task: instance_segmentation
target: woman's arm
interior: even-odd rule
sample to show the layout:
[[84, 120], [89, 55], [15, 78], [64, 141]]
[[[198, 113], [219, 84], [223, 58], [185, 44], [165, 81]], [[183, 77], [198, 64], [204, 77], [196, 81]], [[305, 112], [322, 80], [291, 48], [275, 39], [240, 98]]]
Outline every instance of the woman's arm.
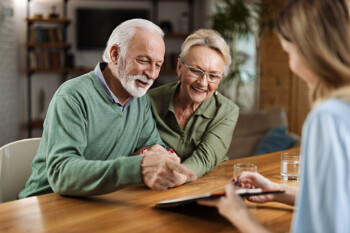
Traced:
[[[235, 192], [235, 187], [232, 182], [226, 186], [226, 196], [218, 199], [210, 200], [202, 200], [198, 201], [198, 204], [203, 205], [210, 206], [218, 208], [219, 213], [225, 217], [242, 232], [251, 232], [258, 233], [269, 232], [251, 216], [242, 199]], [[247, 197], [248, 200], [253, 202], [260, 203], [274, 201], [292, 205], [294, 204], [295, 198], [298, 188], [293, 186], [289, 186], [284, 184], [280, 184], [272, 182], [258, 173], [250, 172], [243, 172], [238, 178], [233, 180], [234, 182], [238, 181], [240, 187], [249, 188], [279, 189], [285, 190], [285, 194], [274, 194], [260, 195]]]
[[227, 104], [223, 104], [217, 111], [217, 113], [215, 117], [212, 121], [207, 128], [203, 129], [203, 134], [199, 143], [196, 147], [191, 156], [190, 156], [182, 163], [195, 172], [200, 177], [209, 172], [213, 170], [219, 163], [223, 161], [229, 148], [231, 142], [232, 136], [235, 126], [237, 122], [239, 111], [238, 107]]
[[219, 213], [225, 217], [242, 232], [247, 233], [265, 233], [269, 231], [263, 227], [260, 223], [256, 221], [252, 215], [249, 212], [244, 203], [243, 199], [238, 196], [235, 192], [235, 187], [231, 184], [226, 185], [226, 196], [218, 199], [210, 200], [202, 200], [198, 201], [198, 204], [203, 205], [210, 206], [218, 208]]

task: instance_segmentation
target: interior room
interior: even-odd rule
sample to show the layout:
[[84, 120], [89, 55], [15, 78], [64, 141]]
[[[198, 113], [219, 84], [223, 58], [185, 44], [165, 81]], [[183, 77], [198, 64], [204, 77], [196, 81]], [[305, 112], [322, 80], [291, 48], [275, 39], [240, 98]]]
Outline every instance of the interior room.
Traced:
[[[53, 95], [62, 82], [92, 70], [101, 59], [105, 43], [113, 25], [108, 25], [109, 29], [102, 31], [99, 25], [107, 23], [100, 21], [120, 12], [127, 12], [120, 17], [108, 20], [118, 22], [128, 14], [147, 18], [154, 21], [167, 32], [165, 37], [166, 49], [165, 63], [155, 86], [176, 81], [175, 65], [181, 44], [190, 32], [200, 28], [212, 28], [216, 2], [215, 0], [169, 1], [77, 1], [4, 0], [1, 4], [1, 78], [1, 122], [0, 145], [20, 139], [31, 137], [40, 137], [42, 132], [42, 126], [49, 103]], [[240, 105], [241, 112], [252, 112], [275, 107], [282, 107], [285, 111], [288, 131], [300, 136], [302, 124], [309, 109], [308, 104], [302, 100], [307, 95], [306, 86], [298, 79], [294, 78], [288, 67], [287, 58], [280, 46], [279, 42], [272, 29], [268, 29], [266, 34], [259, 39], [260, 47], [256, 51], [254, 39], [240, 39], [239, 48], [249, 54], [249, 59], [244, 68], [252, 75], [254, 79], [243, 79], [238, 90], [237, 78], [231, 83], [229, 88], [221, 88], [223, 94]], [[49, 37], [49, 30], [51, 34], [58, 33], [58, 38], [52, 38], [52, 43]], [[46, 41], [46, 45], [37, 45], [38, 41]], [[50, 64], [44, 64], [44, 60], [49, 60]], [[45, 23], [45, 18], [52, 21]], [[40, 38], [36, 38], [41, 31]], [[85, 38], [96, 38], [89, 40]]]
[[[288, 0], [1, 0], [0, 5], [0, 232], [239, 232], [244, 231], [229, 216], [244, 207], [245, 212], [239, 217], [254, 216], [259, 224], [274, 232], [289, 232], [292, 223], [295, 197], [301, 181], [301, 171], [304, 160], [301, 144], [303, 126], [311, 109], [307, 84], [292, 72], [286, 47], [282, 47], [281, 42], [290, 43], [276, 27], [276, 18]], [[146, 19], [159, 26], [164, 32], [164, 40], [153, 32], [139, 30], [127, 39], [138, 45], [159, 39], [165, 45], [165, 53], [159, 76], [144, 98], [133, 95], [122, 81], [120, 67], [112, 62], [100, 64], [109, 37], [117, 25], [134, 18]], [[225, 52], [213, 45], [197, 44], [184, 54], [195, 61], [210, 61], [211, 65], [218, 60], [218, 70], [212, 71], [187, 62], [180, 55], [182, 42], [200, 29], [206, 29], [221, 39], [232, 62], [228, 66]], [[83, 101], [57, 101], [55, 93], [65, 84], [80, 93], [81, 77], [95, 77], [93, 83], [102, 85], [92, 89], [98, 100]], [[153, 68], [153, 60], [146, 56], [137, 56], [133, 66]], [[149, 77], [143, 74], [134, 74], [136, 85], [146, 85]], [[185, 117], [178, 110], [184, 102], [195, 109]], [[120, 61], [120, 45], [110, 48], [110, 57]], [[230, 202], [239, 204], [226, 213], [222, 208]], [[115, 89], [127, 95], [126, 101], [119, 101]], [[199, 103], [193, 100], [204, 93], [211, 93]], [[75, 105], [82, 109], [81, 118], [75, 116]], [[200, 89], [197, 83], [205, 83], [208, 87]], [[163, 113], [164, 98], [169, 106]], [[191, 80], [188, 90], [181, 87]], [[204, 57], [196, 49], [208, 52]], [[172, 84], [176, 89], [164, 89]], [[58, 108], [62, 102], [66, 108]], [[201, 38], [207, 43], [214, 42]]]

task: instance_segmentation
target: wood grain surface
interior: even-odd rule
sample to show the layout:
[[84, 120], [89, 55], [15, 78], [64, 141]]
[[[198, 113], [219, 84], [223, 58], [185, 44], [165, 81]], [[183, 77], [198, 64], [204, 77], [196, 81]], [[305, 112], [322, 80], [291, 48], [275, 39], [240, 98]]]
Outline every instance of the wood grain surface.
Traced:
[[[195, 204], [165, 209], [158, 209], [153, 206], [159, 201], [204, 193], [222, 191], [232, 177], [233, 169], [233, 164], [241, 162], [255, 163], [258, 167], [258, 172], [277, 182], [285, 182], [280, 179], [280, 152], [270, 154], [227, 161], [220, 164], [215, 170], [196, 181], [182, 186], [164, 191], [153, 191], [142, 185], [135, 185], [127, 187], [106, 195], [90, 197], [64, 197], [53, 193], [0, 204], [0, 232], [123, 232], [127, 233], [132, 232], [202, 232], [238, 232], [236, 228], [218, 214], [215, 208], [199, 206]], [[288, 232], [289, 230], [293, 211], [293, 207], [278, 203], [256, 204], [247, 202], [250, 211], [261, 223], [273, 232]], [[291, 185], [298, 185], [298, 181], [286, 181]], [[292, 149], [293, 153], [300, 149]]]

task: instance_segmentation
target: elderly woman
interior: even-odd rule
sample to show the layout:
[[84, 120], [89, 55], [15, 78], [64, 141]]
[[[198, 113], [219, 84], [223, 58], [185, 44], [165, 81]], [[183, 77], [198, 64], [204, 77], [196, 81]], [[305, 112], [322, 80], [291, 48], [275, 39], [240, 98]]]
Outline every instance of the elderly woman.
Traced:
[[[229, 147], [234, 129], [236, 124], [239, 112], [239, 108], [232, 102], [216, 91], [224, 76], [227, 74], [231, 59], [228, 46], [222, 37], [215, 31], [201, 29], [188, 36], [181, 47], [180, 57], [177, 64], [177, 74], [180, 81], [172, 83], [153, 89], [148, 92], [152, 105], [152, 109], [154, 117], [157, 123], [157, 127], [164, 143], [180, 157], [181, 163], [195, 172], [199, 177], [214, 169], [218, 164], [227, 158], [226, 153]], [[183, 177], [177, 186], [186, 182], [186, 177]]]

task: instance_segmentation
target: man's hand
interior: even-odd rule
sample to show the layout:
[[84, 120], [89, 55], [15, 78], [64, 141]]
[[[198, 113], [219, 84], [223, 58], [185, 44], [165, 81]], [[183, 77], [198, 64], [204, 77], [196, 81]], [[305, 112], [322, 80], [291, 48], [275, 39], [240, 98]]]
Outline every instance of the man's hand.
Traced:
[[157, 144], [147, 147], [142, 148], [137, 151], [135, 151], [132, 155], [132, 156], [134, 155], [138, 155], [143, 154], [147, 151], [158, 152], [167, 152], [165, 148], [164, 148], [158, 144]]
[[158, 144], [156, 144], [151, 146], [142, 148], [140, 150], [136, 151], [131, 155], [146, 155], [146, 153], [148, 154], [165, 153], [169, 154], [170, 158], [171, 158], [175, 161], [180, 163], [181, 161], [180, 157], [178, 157], [176, 153], [171, 149], [171, 151], [168, 151], [164, 148]]
[[173, 159], [176, 162], [180, 163], [181, 161], [180, 157], [171, 149], [168, 151], [164, 148], [161, 146], [157, 144], [154, 145], [140, 149], [139, 151], [133, 153], [132, 155], [140, 155], [138, 154], [145, 155], [152, 155], [162, 153], [168, 154], [172, 160]]
[[153, 145], [146, 148], [148, 149], [145, 150], [152, 152], [161, 152], [159, 153], [165, 152], [163, 153], [168, 152], [166, 149], [158, 144]]
[[160, 152], [151, 152], [148, 150], [141, 162], [141, 171], [143, 180], [146, 185], [152, 189], [163, 190], [183, 184], [186, 180], [188, 178], [193, 181], [197, 179], [197, 177], [195, 173], [186, 167], [180, 164], [180, 160], [176, 161], [169, 154], [169, 152], [164, 153]]

